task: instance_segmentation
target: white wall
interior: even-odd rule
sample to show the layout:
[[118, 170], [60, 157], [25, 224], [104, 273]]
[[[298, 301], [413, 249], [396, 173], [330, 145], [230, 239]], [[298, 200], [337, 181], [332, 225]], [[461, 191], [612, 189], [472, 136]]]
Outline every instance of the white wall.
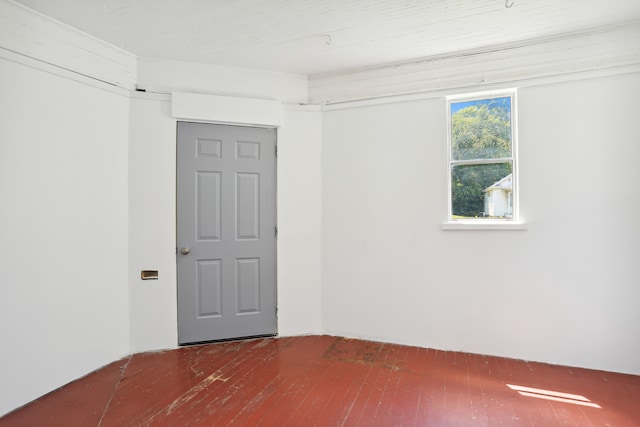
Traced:
[[322, 333], [322, 263], [321, 259], [322, 193], [321, 189], [322, 181], [322, 135], [321, 131], [322, 119], [319, 109], [311, 107], [305, 108], [287, 107], [284, 112], [284, 124], [278, 133], [278, 325], [278, 331], [280, 336]]
[[524, 88], [519, 93], [521, 211], [529, 230], [517, 231], [441, 230], [440, 225], [446, 215], [446, 135], [444, 98], [337, 109], [323, 114], [323, 242], [323, 326], [326, 333], [425, 346], [640, 374], [639, 283], [640, 226], [636, 216], [640, 210], [639, 121], [640, 73]]
[[[131, 351], [136, 352], [175, 347], [177, 343], [176, 257], [176, 208], [175, 204], [176, 170], [176, 120], [171, 117], [170, 97], [141, 95], [131, 99], [129, 160], [129, 280], [131, 328]], [[141, 280], [141, 270], [158, 270], [158, 280]]]
[[127, 156], [129, 101], [125, 93], [119, 94], [41, 71], [0, 58], [0, 114], [3, 119], [0, 129], [0, 192], [2, 199], [0, 214], [0, 335], [2, 342], [0, 357], [0, 415], [124, 355], [129, 352], [129, 330], [127, 272], [128, 245]]
[[[177, 343], [177, 331], [175, 206], [176, 120], [171, 117], [170, 98], [138, 93], [131, 101], [130, 177], [129, 182], [131, 212], [129, 242], [130, 249], [129, 270], [131, 305], [131, 348], [133, 352], [175, 347]], [[279, 227], [278, 250], [278, 327], [280, 335], [295, 335], [321, 332], [320, 290], [321, 280], [320, 245], [321, 157], [320, 153], [321, 125], [320, 110], [291, 107], [283, 109], [283, 126], [278, 129], [278, 217]], [[159, 270], [159, 281], [142, 281], [139, 274], [142, 269]]]

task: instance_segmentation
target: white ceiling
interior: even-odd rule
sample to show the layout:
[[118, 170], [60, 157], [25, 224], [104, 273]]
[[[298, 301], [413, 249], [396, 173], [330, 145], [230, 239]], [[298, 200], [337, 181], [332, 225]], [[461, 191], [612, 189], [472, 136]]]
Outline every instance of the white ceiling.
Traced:
[[15, 0], [33, 9], [142, 57], [147, 57], [306, 74], [324, 73], [456, 52], [464, 50], [588, 30], [620, 23], [640, 20], [640, 0], [507, 0], [512, 6], [508, 8], [503, 0]]

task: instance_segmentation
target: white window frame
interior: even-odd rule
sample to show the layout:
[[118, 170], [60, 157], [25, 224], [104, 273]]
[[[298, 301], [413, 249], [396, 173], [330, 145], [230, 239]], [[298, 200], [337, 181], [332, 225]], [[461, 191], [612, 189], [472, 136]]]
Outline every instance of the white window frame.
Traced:
[[[452, 229], [527, 229], [520, 215], [518, 166], [517, 93], [517, 89], [507, 89], [497, 91], [472, 93], [460, 95], [447, 96], [446, 101], [447, 133], [447, 220], [441, 225], [444, 230]], [[457, 161], [452, 159], [451, 109], [451, 104], [462, 102], [506, 97], [511, 97], [511, 140], [512, 148], [510, 158], [478, 159], [471, 161]], [[512, 162], [512, 184], [513, 210], [511, 218], [453, 218], [452, 207], [452, 169], [455, 164], [488, 164], [503, 160]]]

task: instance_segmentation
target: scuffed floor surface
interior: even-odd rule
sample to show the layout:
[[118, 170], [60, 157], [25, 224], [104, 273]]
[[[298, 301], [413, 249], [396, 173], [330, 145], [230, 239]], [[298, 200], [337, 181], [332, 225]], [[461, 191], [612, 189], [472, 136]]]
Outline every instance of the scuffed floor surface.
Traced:
[[109, 365], [52, 393], [0, 419], [0, 426], [197, 426], [468, 426], [640, 426], [640, 377], [484, 356], [323, 336], [261, 339], [195, 346], [160, 352], [137, 354]]

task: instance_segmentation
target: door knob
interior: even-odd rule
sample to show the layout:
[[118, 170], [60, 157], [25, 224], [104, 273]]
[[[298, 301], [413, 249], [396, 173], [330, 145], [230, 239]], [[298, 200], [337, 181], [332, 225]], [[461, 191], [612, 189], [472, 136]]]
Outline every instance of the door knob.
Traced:
[[180, 251], [181, 251], [181, 253], [185, 255], [189, 254], [190, 250], [188, 247], [182, 247]]

